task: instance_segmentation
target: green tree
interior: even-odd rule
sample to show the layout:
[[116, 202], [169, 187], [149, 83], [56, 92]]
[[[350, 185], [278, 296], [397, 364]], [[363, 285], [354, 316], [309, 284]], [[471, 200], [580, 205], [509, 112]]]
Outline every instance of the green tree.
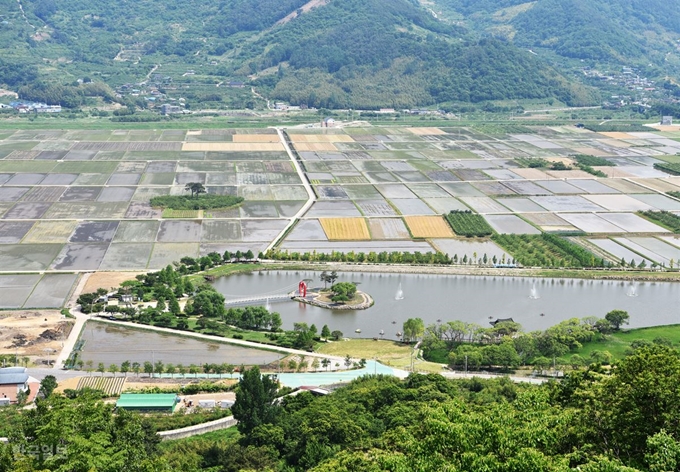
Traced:
[[331, 291], [332, 293], [331, 300], [336, 303], [341, 302], [345, 302], [349, 301], [353, 299], [356, 293], [357, 288], [355, 283], [349, 282], [341, 282], [331, 286]]
[[268, 375], [261, 375], [259, 368], [256, 366], [243, 372], [236, 391], [236, 400], [231, 410], [234, 418], [238, 420], [237, 428], [245, 437], [245, 442], [249, 441], [248, 436], [256, 427], [275, 422], [278, 408], [273, 402], [277, 391], [277, 383]]
[[122, 362], [120, 368], [121, 373], [123, 373], [126, 378], [127, 376], [127, 374], [130, 370], [130, 365], [131, 367], [130, 361], [125, 360], [127, 361]]
[[103, 362], [99, 362], [101, 363], [98, 363], [97, 368], [96, 370], [102, 374], [102, 377], [105, 370], [106, 370], [105, 365]]
[[610, 323], [615, 330], [619, 330], [622, 324], [628, 324], [630, 316], [625, 310], [613, 310], [609, 312], [605, 315], [605, 319]]
[[331, 332], [327, 324], [325, 324], [322, 328], [321, 332], [320, 334], [321, 338], [326, 339], [330, 338], [331, 334]]
[[198, 197], [198, 195], [202, 193], [206, 193], [206, 190], [203, 184], [199, 182], [190, 182], [185, 185], [185, 190], [189, 190], [191, 193], [192, 198], [194, 197]]
[[420, 318], [408, 318], [403, 324], [403, 337], [404, 341], [409, 342], [415, 341], [423, 335], [424, 331], [424, 321]]
[[53, 391], [57, 388], [58, 384], [55, 376], [51, 375], [46, 375], [40, 383], [39, 394], [43, 394], [44, 398], [49, 398]]

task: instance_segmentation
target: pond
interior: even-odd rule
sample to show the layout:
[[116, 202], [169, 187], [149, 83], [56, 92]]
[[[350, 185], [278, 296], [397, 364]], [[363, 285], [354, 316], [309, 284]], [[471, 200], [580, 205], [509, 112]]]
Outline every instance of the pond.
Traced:
[[[385, 338], [396, 339], [404, 321], [409, 318], [420, 317], [426, 324], [458, 320], [489, 326], [489, 322], [498, 318], [511, 318], [522, 325], [525, 331], [542, 330], [568, 318], [592, 316], [604, 317], [607, 312], [616, 309], [626, 310], [630, 315], [630, 328], [680, 323], [680, 284], [665, 282], [633, 282], [568, 279], [550, 279], [511, 277], [362, 273], [339, 273], [338, 281], [353, 281], [359, 283], [359, 289], [368, 293], [375, 299], [375, 305], [369, 309], [356, 311], [328, 310], [289, 300], [258, 302], [281, 314], [285, 329], [292, 329], [294, 322], [314, 323], [319, 330], [326, 323], [331, 330], [341, 330], [346, 337], [377, 337], [382, 330]], [[296, 289], [300, 279], [311, 279], [310, 286], [323, 286], [316, 271], [271, 271], [234, 275], [216, 280], [213, 286], [229, 299], [271, 295]]]
[[85, 325], [80, 339], [85, 341], [81, 357], [84, 362], [92, 360], [95, 367], [100, 362], [104, 362], [107, 368], [111, 364], [119, 365], [125, 361], [144, 363], [161, 361], [166, 364], [201, 365], [206, 363], [243, 365], [265, 365], [276, 361], [284, 356], [278, 353], [213, 342], [208, 342], [181, 336], [169, 335], [161, 333], [90, 321]]

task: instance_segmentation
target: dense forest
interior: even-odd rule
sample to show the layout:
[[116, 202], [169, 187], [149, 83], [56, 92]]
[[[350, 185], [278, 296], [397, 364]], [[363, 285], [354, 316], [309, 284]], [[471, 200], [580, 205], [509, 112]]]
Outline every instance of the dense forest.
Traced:
[[[275, 401], [277, 386], [273, 379], [261, 376], [257, 368], [245, 372], [239, 384], [232, 413], [239, 421], [237, 435], [227, 439], [199, 439], [174, 441], [160, 445], [150, 419], [122, 411], [112, 412], [112, 406], [87, 393], [70, 400], [53, 393], [30, 410], [4, 410], [1, 418], [9, 425], [11, 445], [0, 444], [0, 471], [158, 471], [181, 470], [186, 472], [255, 470], [272, 471], [390, 471], [595, 472], [676, 471], [680, 463], [679, 410], [680, 355], [668, 346], [641, 346], [614, 367], [603, 367], [597, 363], [569, 374], [564, 380], [541, 385], [515, 384], [506, 379], [484, 381], [479, 379], [448, 380], [441, 376], [413, 374], [403, 381], [393, 377], [369, 376], [357, 380], [327, 396], [315, 397], [309, 391]], [[36, 445], [40, 451], [59, 451], [59, 455], [29, 453]]]
[[436, 0], [436, 6], [464, 15], [469, 26], [474, 25], [483, 29], [492, 36], [503, 37], [521, 47], [543, 48], [565, 57], [601, 61], [622, 65], [655, 63], [663, 67], [664, 53], [673, 52], [673, 46], [665, 39], [680, 32], [680, 11], [668, 2], [661, 0], [604, 0], [596, 2], [585, 0], [540, 0], [533, 2], [522, 0], [477, 1], [473, 0]]

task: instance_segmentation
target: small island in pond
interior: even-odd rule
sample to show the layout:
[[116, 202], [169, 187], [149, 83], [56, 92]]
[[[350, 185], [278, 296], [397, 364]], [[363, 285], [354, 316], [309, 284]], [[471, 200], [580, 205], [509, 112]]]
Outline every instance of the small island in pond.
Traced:
[[[364, 292], [357, 290], [357, 282], [345, 282], [333, 283], [338, 277], [335, 271], [328, 273], [325, 270], [320, 277], [325, 284], [324, 288], [312, 288], [308, 289], [306, 281], [302, 281], [298, 291], [292, 299], [305, 303], [323, 308], [338, 310], [357, 310], [366, 309], [373, 305], [374, 301], [371, 296]], [[333, 285], [327, 288], [329, 282]]]

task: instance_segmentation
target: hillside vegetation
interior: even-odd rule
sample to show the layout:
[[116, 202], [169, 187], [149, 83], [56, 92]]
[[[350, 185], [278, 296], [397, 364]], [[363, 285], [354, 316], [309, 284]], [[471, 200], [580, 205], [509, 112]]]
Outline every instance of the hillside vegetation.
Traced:
[[[0, 63], [0, 83], [19, 91], [23, 98], [39, 99], [68, 106], [80, 106], [88, 100], [63, 100], [52, 93], [39, 94], [44, 89], [77, 85], [76, 80], [103, 82], [112, 87], [153, 79], [150, 70], [164, 77], [160, 92], [183, 86], [185, 98], [195, 103], [220, 102], [225, 91], [214, 86], [225, 80], [250, 81], [269, 97], [307, 106], [365, 108], [425, 106], [448, 102], [475, 102], [504, 99], [553, 98], [574, 105], [597, 102], [591, 90], [569, 80], [536, 57], [504, 41], [481, 37], [468, 29], [439, 19], [414, 0], [332, 0], [279, 25], [278, 21], [303, 7], [305, 0], [226, 0], [218, 3], [196, 0], [191, 2], [138, 0], [113, 3], [102, 0], [22, 0], [23, 13], [15, 0], [0, 0], [5, 16], [0, 32], [0, 41], [7, 53]], [[89, 92], [106, 100], [113, 100], [111, 90], [103, 87]], [[68, 96], [88, 94], [75, 90], [61, 91]], [[128, 99], [138, 106], [144, 106], [144, 100]]]

